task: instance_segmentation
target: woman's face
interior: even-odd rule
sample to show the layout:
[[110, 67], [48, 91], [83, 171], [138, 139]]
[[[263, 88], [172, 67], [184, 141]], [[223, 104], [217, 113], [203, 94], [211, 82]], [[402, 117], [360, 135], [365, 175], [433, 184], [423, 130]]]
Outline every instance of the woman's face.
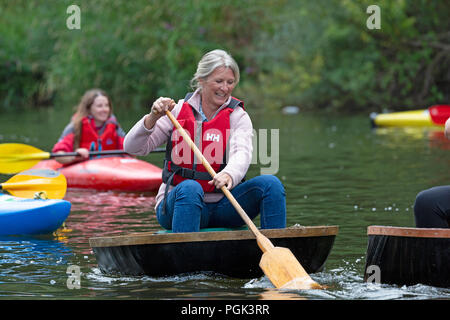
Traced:
[[199, 79], [202, 89], [202, 105], [209, 107], [213, 107], [218, 108], [224, 104], [230, 96], [235, 86], [235, 77], [233, 72], [231, 68], [225, 67], [219, 67], [212, 72], [206, 79]]
[[97, 96], [94, 100], [90, 108], [90, 113], [93, 117], [97, 126], [99, 126], [103, 124], [109, 118], [110, 114], [110, 107], [108, 99], [104, 96]]

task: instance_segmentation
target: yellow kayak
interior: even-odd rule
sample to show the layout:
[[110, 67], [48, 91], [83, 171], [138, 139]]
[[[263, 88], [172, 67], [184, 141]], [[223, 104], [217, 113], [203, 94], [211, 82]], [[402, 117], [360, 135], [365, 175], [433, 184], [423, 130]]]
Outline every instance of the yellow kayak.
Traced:
[[371, 118], [372, 124], [376, 127], [393, 127], [416, 126], [426, 127], [433, 126], [443, 126], [434, 123], [431, 118], [428, 109], [422, 109], [424, 110], [419, 110], [399, 112], [389, 113], [375, 114], [371, 114]]
[[435, 105], [425, 109], [415, 110], [398, 112], [377, 114], [378, 113], [371, 113], [370, 115], [372, 126], [377, 127], [409, 127], [407, 126], [416, 127], [440, 127], [444, 126], [445, 122], [450, 116], [450, 105]]

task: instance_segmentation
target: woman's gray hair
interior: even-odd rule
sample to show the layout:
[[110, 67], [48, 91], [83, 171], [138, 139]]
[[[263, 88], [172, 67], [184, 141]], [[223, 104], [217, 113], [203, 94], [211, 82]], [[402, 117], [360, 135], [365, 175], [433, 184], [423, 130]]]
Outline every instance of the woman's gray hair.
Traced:
[[195, 90], [201, 87], [199, 80], [202, 79], [206, 79], [213, 71], [219, 67], [228, 67], [233, 71], [235, 78], [236, 85], [238, 84], [240, 77], [239, 67], [236, 62], [232, 57], [232, 56], [225, 51], [224, 50], [216, 49], [205, 54], [201, 59], [198, 64], [197, 70], [190, 82], [191, 86]]

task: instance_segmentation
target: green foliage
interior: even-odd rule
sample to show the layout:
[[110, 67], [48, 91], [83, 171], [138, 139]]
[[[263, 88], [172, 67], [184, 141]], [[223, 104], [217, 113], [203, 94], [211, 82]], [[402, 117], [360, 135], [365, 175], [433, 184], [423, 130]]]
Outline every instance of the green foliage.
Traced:
[[[450, 66], [450, 41], [448, 11], [444, 1], [401, 1], [383, 0], [375, 2], [381, 9], [381, 29], [368, 29], [365, 24], [369, 16], [365, 10], [373, 1], [347, 1], [336, 0], [296, 1], [284, 1], [286, 10], [275, 20], [271, 29], [258, 35], [258, 47], [254, 56], [260, 68], [257, 73], [257, 82], [263, 90], [258, 92], [250, 90], [255, 87], [250, 83], [247, 93], [254, 99], [258, 97], [276, 109], [287, 104], [294, 104], [313, 109], [322, 108], [346, 111], [357, 111], [380, 110], [385, 108], [396, 109], [407, 109], [425, 107], [435, 103], [448, 103], [450, 82], [448, 70]], [[268, 43], [272, 44], [268, 51]]]
[[196, 69], [197, 62], [204, 53], [215, 48], [222, 48], [232, 53], [241, 68], [242, 78], [235, 94], [253, 108], [274, 109], [293, 104], [314, 110], [318, 108], [351, 111], [416, 108], [439, 102], [448, 102], [449, 74], [450, 60], [448, 11], [445, 1], [406, 1], [380, 0], [376, 3], [381, 7], [381, 30], [370, 30], [365, 26], [368, 15], [365, 10], [373, 1], [327, 0], [253, 0], [249, 1], [233, 0], [212, 1], [194, 0], [172, 0], [168, 1], [146, 0], [127, 1], [123, 0], [98, 1], [82, 0], [75, 2], [81, 9], [81, 30], [70, 30], [66, 27], [67, 7], [74, 3], [68, 0], [0, 0], [0, 109], [30, 108], [49, 105], [58, 108], [73, 107], [88, 88], [103, 87], [112, 97], [115, 108], [136, 109], [147, 107], [156, 97], [163, 95], [179, 99], [189, 90], [189, 82]]

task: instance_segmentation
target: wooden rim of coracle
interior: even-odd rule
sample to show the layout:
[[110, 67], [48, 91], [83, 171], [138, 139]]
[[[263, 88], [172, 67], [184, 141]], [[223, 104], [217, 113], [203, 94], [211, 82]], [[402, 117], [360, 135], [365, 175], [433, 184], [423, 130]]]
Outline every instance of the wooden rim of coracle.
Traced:
[[[89, 239], [90, 247], [106, 247], [134, 245], [153, 244], [175, 243], [188, 242], [217, 241], [256, 239], [251, 230], [240, 230], [236, 231], [232, 231], [220, 231], [200, 232], [178, 233], [169, 233], [157, 234], [154, 232], [143, 232], [124, 235], [105, 237], [94, 237]], [[272, 239], [281, 238], [308, 237], [333, 236], [337, 235], [338, 231], [338, 226], [303, 226], [301, 227], [292, 227], [284, 229], [260, 229], [261, 233], [267, 237]]]
[[367, 235], [381, 235], [392, 236], [407, 237], [430, 238], [450, 238], [450, 229], [436, 228], [418, 228], [404, 227], [382, 226], [369, 226], [367, 229]]

